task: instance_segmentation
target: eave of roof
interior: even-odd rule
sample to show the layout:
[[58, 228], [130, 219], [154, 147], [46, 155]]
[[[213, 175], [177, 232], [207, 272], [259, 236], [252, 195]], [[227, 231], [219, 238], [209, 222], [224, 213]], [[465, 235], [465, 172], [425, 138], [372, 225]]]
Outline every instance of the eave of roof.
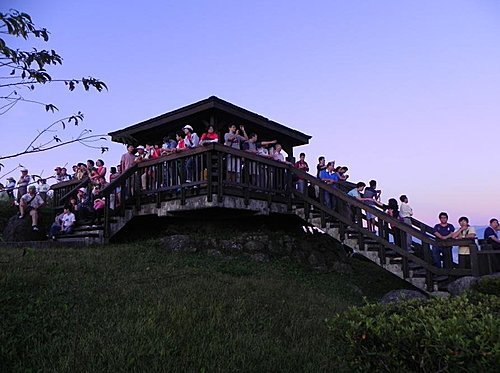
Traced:
[[222, 111], [240, 118], [243, 120], [265, 127], [272, 131], [275, 131], [291, 138], [300, 144], [307, 144], [311, 136], [305, 134], [297, 130], [285, 126], [277, 122], [221, 99], [215, 96], [211, 97], [144, 121], [138, 123], [120, 130], [114, 131], [109, 133], [113, 141], [120, 141], [120, 139], [134, 137], [135, 133], [146, 131], [171, 122], [178, 121], [201, 112], [213, 109]]

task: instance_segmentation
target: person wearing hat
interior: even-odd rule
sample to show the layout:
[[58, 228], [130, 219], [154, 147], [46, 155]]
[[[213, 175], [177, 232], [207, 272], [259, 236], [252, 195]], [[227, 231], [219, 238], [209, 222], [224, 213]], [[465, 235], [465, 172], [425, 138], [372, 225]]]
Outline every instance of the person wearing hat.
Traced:
[[[182, 129], [185, 133], [184, 144], [187, 149], [191, 149], [199, 146], [199, 136], [194, 132], [193, 127], [189, 125], [185, 125]], [[193, 181], [194, 165], [194, 157], [189, 157], [186, 161], [185, 167], [186, 173], [186, 182], [190, 182]]]
[[91, 217], [92, 211], [92, 205], [90, 197], [87, 192], [87, 189], [82, 187], [78, 190], [75, 211], [77, 220], [85, 220]]
[[20, 213], [19, 218], [22, 219], [28, 212], [31, 217], [32, 221], [32, 228], [35, 232], [39, 230], [38, 225], [38, 221], [39, 215], [38, 211], [45, 203], [42, 197], [36, 193], [36, 188], [33, 184], [27, 188], [28, 192], [20, 198], [19, 209]]
[[10, 199], [14, 199], [14, 191], [16, 183], [14, 178], [12, 177], [8, 177], [7, 179], [7, 183], [5, 187], [7, 194]]
[[27, 188], [30, 182], [30, 176], [28, 175], [28, 171], [25, 167], [20, 170], [21, 171], [21, 175], [17, 183], [18, 188], [17, 195], [17, 202], [19, 202], [22, 197], [27, 193]]

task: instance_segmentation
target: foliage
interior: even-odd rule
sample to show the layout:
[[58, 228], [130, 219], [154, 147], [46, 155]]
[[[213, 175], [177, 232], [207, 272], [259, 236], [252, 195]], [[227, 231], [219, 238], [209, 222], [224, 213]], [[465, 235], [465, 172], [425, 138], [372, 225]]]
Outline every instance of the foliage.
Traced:
[[[241, 371], [338, 371], [343, 363], [338, 357], [336, 337], [329, 334], [324, 319], [351, 306], [364, 304], [363, 296], [350, 285], [355, 275], [332, 273], [316, 273], [287, 262], [258, 263], [241, 258], [213, 257], [199, 254], [167, 253], [157, 241], [143, 241], [137, 245], [110, 246], [85, 249], [27, 249], [26, 256], [13, 249], [0, 249], [0, 371], [7, 371]], [[365, 282], [364, 293], [371, 298], [376, 298], [370, 292], [369, 283]]]
[[[0, 38], [0, 65], [2, 69], [0, 75], [8, 82], [0, 84], [0, 88], [14, 89], [4, 97], [0, 97], [8, 103], [3, 108], [2, 114], [9, 110], [20, 101], [36, 103], [44, 105], [46, 111], [53, 111], [58, 110], [54, 104], [44, 104], [24, 99], [16, 89], [23, 88], [33, 91], [37, 84], [44, 84], [52, 82], [63, 82], [72, 92], [79, 83], [88, 91], [92, 86], [99, 92], [107, 88], [106, 84], [98, 79], [92, 77], [77, 79], [54, 79], [48, 72], [46, 68], [51, 65], [62, 65], [63, 59], [55, 50], [38, 50], [34, 48], [30, 50], [23, 50], [11, 48], [4, 39]], [[37, 28], [29, 14], [15, 10], [5, 13], [0, 13], [0, 34], [17, 38], [21, 37], [26, 40], [32, 36], [48, 43], [50, 33], [44, 28]]]
[[477, 294], [471, 296], [467, 294], [457, 298], [441, 299], [436, 298], [426, 302], [413, 301], [387, 305], [373, 304], [358, 308], [351, 308], [346, 312], [339, 314], [328, 323], [332, 334], [339, 338], [343, 347], [341, 354], [352, 370], [361, 371], [484, 371], [494, 371], [500, 362], [500, 298], [491, 295]]
[[[17, 49], [10, 47], [8, 38], [13, 39], [25, 39], [34, 38], [48, 43], [50, 33], [44, 28], [37, 28], [29, 14], [15, 10], [11, 10], [6, 13], [0, 13], [0, 66], [0, 115], [5, 114], [20, 102], [42, 105], [47, 112], [54, 112], [59, 109], [52, 103], [41, 102], [25, 97], [22, 92], [34, 91], [37, 86], [55, 82], [64, 83], [71, 92], [80, 84], [87, 91], [92, 88], [100, 92], [107, 89], [106, 84], [100, 80], [93, 77], [84, 77], [80, 79], [68, 78], [54, 78], [46, 69], [52, 65], [62, 65], [63, 59], [55, 50], [49, 50], [32, 48], [28, 50]], [[54, 127], [57, 123], [65, 130], [66, 124], [73, 123], [76, 127], [83, 118], [83, 113], [78, 113], [58, 120], [38, 132], [33, 141], [23, 150], [12, 154], [0, 155], [0, 160], [15, 158], [25, 154], [38, 153], [76, 142], [92, 148], [98, 148], [103, 152], [107, 151], [108, 147], [88, 145], [91, 143], [105, 139], [102, 135], [94, 135], [90, 129], [83, 129], [77, 137], [70, 140], [63, 140], [56, 132]], [[44, 139], [40, 138], [44, 135], [48, 137]], [[40, 143], [35, 143], [39, 139]], [[4, 165], [0, 164], [0, 168]]]
[[500, 297], [500, 277], [484, 277], [486, 278], [482, 278], [476, 283], [471, 287], [471, 291], [480, 293], [485, 294], [495, 295], [499, 297]]
[[0, 237], [1, 235], [7, 222], [18, 210], [11, 200], [0, 200]]

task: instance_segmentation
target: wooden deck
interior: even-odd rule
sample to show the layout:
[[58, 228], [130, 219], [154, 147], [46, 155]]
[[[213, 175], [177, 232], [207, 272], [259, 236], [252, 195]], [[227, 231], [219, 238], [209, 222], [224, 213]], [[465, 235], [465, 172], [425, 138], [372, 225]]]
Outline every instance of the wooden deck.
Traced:
[[[292, 166], [218, 144], [211, 144], [142, 163], [127, 170], [101, 192], [106, 201], [102, 226], [91, 234], [97, 234], [91, 242], [108, 242], [135, 217], [144, 215], [173, 216], [177, 214], [202, 214], [208, 210], [233, 211], [246, 214], [295, 214], [309, 224], [314, 225], [378, 264], [417, 285], [429, 290], [435, 289], [439, 284], [466, 275], [478, 276], [493, 271], [483, 265], [485, 255], [495, 255], [479, 251], [475, 240], [458, 240], [436, 241], [429, 226], [415, 219], [412, 226], [406, 225], [376, 208], [365, 205], [344, 193], [354, 184], [345, 183], [334, 189], [312, 176], [296, 169]], [[431, 246], [458, 246], [470, 246], [471, 254], [471, 269], [459, 269], [451, 264], [446, 268], [438, 268], [433, 265], [431, 255]], [[55, 207], [59, 207], [79, 188], [86, 185], [88, 180], [62, 183], [53, 186]], [[294, 181], [301, 178], [320, 191], [319, 200], [307, 193], [301, 194], [294, 186]], [[367, 231], [365, 211], [377, 216], [377, 233]], [[337, 210], [331, 210], [323, 204], [324, 190], [337, 199]], [[406, 243], [407, 233], [419, 241], [413, 243], [414, 254], [409, 253]], [[400, 240], [395, 240], [394, 234], [399, 235]], [[400, 247], [394, 241], [403, 242]], [[234, 169], [242, 170], [233, 174]]]

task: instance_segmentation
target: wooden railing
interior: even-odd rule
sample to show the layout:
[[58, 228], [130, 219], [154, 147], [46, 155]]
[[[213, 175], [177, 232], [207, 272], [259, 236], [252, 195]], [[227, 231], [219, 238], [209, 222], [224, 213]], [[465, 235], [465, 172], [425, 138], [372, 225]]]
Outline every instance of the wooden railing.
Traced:
[[[383, 264], [387, 256], [387, 250], [392, 250], [401, 256], [404, 276], [408, 278], [410, 262], [425, 268], [427, 287], [432, 288], [434, 275], [443, 275], [455, 277], [480, 274], [478, 256], [481, 255], [474, 240], [437, 240], [432, 234], [430, 227], [413, 218], [411, 227], [377, 208], [365, 204], [347, 195], [346, 191], [354, 187], [354, 184], [345, 182], [333, 187], [291, 165], [218, 144], [211, 144], [140, 163], [127, 170], [100, 192], [106, 200], [104, 216], [105, 220], [105, 237], [110, 238], [110, 219], [114, 216], [123, 216], [127, 207], [135, 207], [138, 211], [145, 203], [155, 203], [159, 208], [164, 200], [179, 200], [183, 205], [190, 196], [206, 196], [207, 202], [211, 202], [215, 198], [221, 202], [225, 196], [242, 197], [247, 206], [251, 200], [263, 200], [269, 203], [281, 203], [286, 205], [291, 213], [293, 204], [301, 203], [307, 219], [311, 213], [312, 207], [320, 213], [322, 226], [325, 227], [327, 218], [331, 217], [339, 223], [342, 237], [349, 230], [357, 234], [359, 246], [363, 250], [364, 240], [370, 239], [380, 244], [379, 257]], [[433, 246], [445, 247], [458, 246], [470, 246], [471, 269], [455, 268], [451, 266], [447, 268], [437, 268], [432, 261], [431, 250]], [[73, 182], [56, 184], [53, 188], [55, 201], [66, 198], [71, 192], [77, 190], [80, 185]], [[308, 187], [303, 194], [294, 187], [294, 180], [301, 178], [320, 191], [318, 200], [308, 194]], [[421, 256], [410, 253], [406, 244], [407, 234], [421, 242]], [[368, 231], [365, 227], [366, 216], [363, 212], [368, 212], [376, 216], [376, 233]], [[325, 193], [332, 195], [337, 200], [336, 209], [331, 209], [325, 206]]]
[[52, 191], [53, 189], [52, 207], [57, 210], [63, 208], [64, 204], [68, 202], [69, 198], [76, 195], [79, 189], [83, 187], [86, 188], [89, 184], [89, 179], [90, 178], [86, 177], [80, 180], [76, 179], [58, 183], [51, 186]]

